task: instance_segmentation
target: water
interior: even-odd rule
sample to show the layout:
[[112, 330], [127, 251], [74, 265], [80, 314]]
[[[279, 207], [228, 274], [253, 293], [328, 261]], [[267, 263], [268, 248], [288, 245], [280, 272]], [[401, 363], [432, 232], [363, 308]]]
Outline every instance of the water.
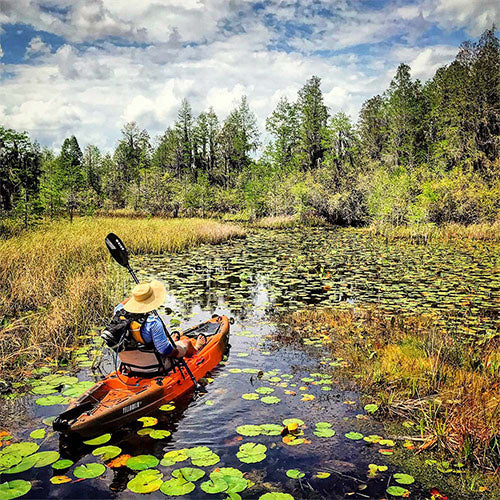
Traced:
[[[173, 310], [170, 317], [173, 328], [185, 328], [209, 318], [214, 313], [235, 317], [230, 339], [231, 347], [227, 361], [212, 372], [207, 395], [191, 396], [175, 403], [175, 411], [155, 414], [159, 421], [153, 428], [169, 430], [172, 434], [166, 439], [157, 440], [137, 434], [139, 423], [117, 430], [106, 445], [120, 446], [122, 453], [132, 455], [149, 454], [161, 459], [166, 451], [205, 445], [220, 457], [219, 463], [203, 468], [207, 474], [185, 498], [227, 498], [226, 494], [209, 495], [200, 489], [200, 485], [216, 467], [237, 467], [256, 485], [240, 494], [245, 498], [258, 498], [267, 491], [286, 492], [301, 498], [383, 498], [388, 484], [397, 485], [390, 475], [405, 471], [388, 463], [388, 458], [377, 451], [385, 446], [347, 439], [344, 434], [354, 431], [364, 435], [377, 434], [389, 438], [380, 424], [366, 415], [357, 393], [343, 391], [336, 379], [336, 362], [320, 345], [304, 345], [299, 341], [284, 345], [275, 339], [282, 328], [280, 315], [300, 308], [324, 305], [344, 307], [371, 303], [392, 312], [438, 311], [449, 325], [455, 325], [457, 335], [476, 336], [498, 329], [498, 303], [500, 284], [497, 249], [480, 243], [449, 245], [417, 246], [398, 243], [388, 245], [351, 231], [308, 230], [260, 231], [245, 239], [216, 246], [206, 245], [177, 255], [136, 258], [132, 264], [144, 278], [160, 278], [168, 288], [167, 306]], [[74, 467], [56, 473], [48, 466], [13, 475], [3, 474], [2, 480], [24, 479], [33, 483], [28, 498], [130, 498], [138, 496], [127, 489], [127, 483], [135, 474], [126, 468], [108, 469], [99, 478], [77, 481], [73, 474]], [[242, 436], [236, 430], [238, 426], [250, 424], [281, 424], [285, 418], [302, 418], [305, 442], [294, 447], [284, 444], [280, 436]], [[80, 441], [49, 434], [41, 444], [42, 450], [59, 450], [62, 458], [70, 458], [77, 465], [102, 461], [91, 453], [97, 447], [84, 445]], [[32, 430], [43, 426], [40, 419], [60, 412], [62, 405], [42, 407], [32, 403], [37, 397], [22, 398], [22, 421], [15, 435], [27, 440]], [[258, 463], [241, 463], [236, 456], [240, 446], [248, 442], [262, 443], [267, 447], [266, 458]], [[327, 439], [313, 435], [317, 422], [329, 422], [337, 434]], [[255, 400], [242, 399], [242, 394], [254, 393], [260, 387], [270, 387], [274, 391]], [[192, 466], [188, 460], [168, 467], [157, 466], [167, 481], [173, 469]], [[388, 470], [368, 480], [367, 475], [369, 463], [388, 466]], [[72, 478], [70, 482], [53, 486], [49, 479], [59, 474]], [[306, 474], [302, 479], [290, 479], [285, 472], [290, 469], [298, 469]], [[416, 483], [408, 486], [413, 498], [426, 498]], [[112, 360], [106, 356], [101, 365], [104, 371], [112, 370]], [[77, 377], [87, 381], [93, 374], [83, 368]], [[266, 404], [261, 400], [267, 396], [276, 396], [280, 402]], [[315, 478], [318, 472], [331, 473], [327, 479]], [[332, 376], [330, 380], [310, 375], [319, 373]], [[159, 490], [149, 496], [156, 498], [165, 497]], [[315, 397], [309, 401], [302, 401], [305, 394]], [[264, 371], [264, 376], [259, 379], [257, 371]]]

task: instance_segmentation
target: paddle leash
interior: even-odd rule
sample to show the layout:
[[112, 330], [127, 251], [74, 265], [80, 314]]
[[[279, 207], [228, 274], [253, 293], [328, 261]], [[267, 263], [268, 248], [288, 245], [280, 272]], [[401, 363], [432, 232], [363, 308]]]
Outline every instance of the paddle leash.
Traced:
[[[128, 252], [124, 244], [120, 238], [113, 233], [109, 233], [105, 239], [105, 243], [113, 259], [120, 265], [128, 270], [135, 283], [139, 283], [139, 280], [130, 265], [129, 262]], [[182, 375], [181, 367], [184, 368], [194, 384], [195, 390], [201, 390], [195, 378], [184, 359], [182, 358], [171, 358], [174, 365], [178, 362], [178, 367], [181, 374]], [[176, 345], [169, 332], [162, 318], [159, 314], [157, 310], [153, 310], [151, 313], [159, 319], [163, 327], [168, 340], [174, 349], [176, 349]]]

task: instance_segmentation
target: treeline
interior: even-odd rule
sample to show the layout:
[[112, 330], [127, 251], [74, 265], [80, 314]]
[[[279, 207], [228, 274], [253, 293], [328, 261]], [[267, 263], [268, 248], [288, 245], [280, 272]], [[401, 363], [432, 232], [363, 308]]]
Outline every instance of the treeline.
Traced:
[[182, 102], [176, 122], [154, 140], [134, 123], [125, 124], [114, 153], [103, 154], [96, 146], [88, 145], [82, 150], [75, 136], [65, 139], [58, 154], [41, 148], [26, 135], [0, 126], [0, 206], [3, 216], [17, 216], [26, 226], [42, 216], [73, 215], [128, 208], [154, 215], [230, 214], [234, 217], [249, 218], [266, 215], [314, 213], [336, 224], [357, 225], [380, 221], [397, 224], [495, 221], [500, 213], [500, 47], [494, 29], [485, 31], [477, 43], [463, 43], [453, 63], [439, 69], [432, 79], [424, 83], [412, 79], [409, 66], [401, 63], [386, 92], [366, 100], [355, 123], [343, 112], [332, 113], [324, 103], [320, 79], [314, 76], [300, 89], [294, 103], [283, 97], [266, 121], [266, 130], [273, 139], [263, 146], [255, 119], [245, 96], [223, 122], [212, 109], [195, 116], [187, 99]]

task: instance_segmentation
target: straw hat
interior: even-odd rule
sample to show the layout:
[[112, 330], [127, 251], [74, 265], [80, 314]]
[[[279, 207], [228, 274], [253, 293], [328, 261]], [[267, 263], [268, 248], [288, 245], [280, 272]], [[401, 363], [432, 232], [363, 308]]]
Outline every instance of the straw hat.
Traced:
[[125, 310], [132, 313], [146, 313], [158, 308], [165, 301], [166, 295], [166, 290], [163, 284], [157, 280], [153, 280], [150, 282], [137, 284], [132, 291], [132, 297], [124, 305]]

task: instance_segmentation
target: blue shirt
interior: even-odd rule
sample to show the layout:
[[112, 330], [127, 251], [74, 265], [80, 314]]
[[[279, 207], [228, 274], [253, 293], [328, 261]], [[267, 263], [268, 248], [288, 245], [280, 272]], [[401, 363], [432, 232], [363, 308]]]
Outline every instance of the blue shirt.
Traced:
[[[156, 349], [161, 355], [166, 356], [172, 353], [173, 347], [167, 337], [160, 318], [152, 315], [149, 315], [144, 323], [141, 327], [141, 335], [146, 343], [153, 343]], [[124, 308], [122, 304], [120, 304], [115, 307], [113, 315]]]

